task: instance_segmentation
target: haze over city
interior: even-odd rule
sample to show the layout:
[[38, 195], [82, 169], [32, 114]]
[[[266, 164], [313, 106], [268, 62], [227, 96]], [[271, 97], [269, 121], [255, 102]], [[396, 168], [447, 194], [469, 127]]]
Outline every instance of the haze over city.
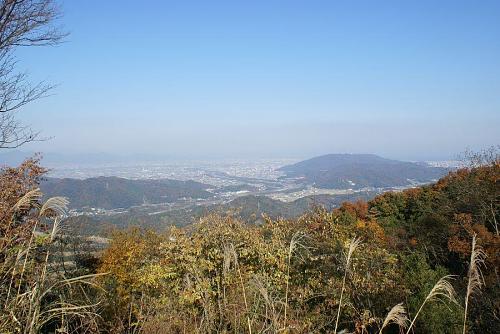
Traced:
[[63, 1], [61, 24], [70, 34], [64, 43], [54, 48], [18, 49], [19, 67], [27, 70], [33, 80], [46, 80], [59, 84], [49, 97], [27, 106], [18, 117], [52, 140], [27, 144], [22, 150], [67, 154], [96, 153], [126, 155], [149, 154], [181, 159], [251, 158], [304, 158], [335, 152], [372, 153], [401, 160], [428, 160], [451, 159], [468, 148], [479, 149], [499, 143], [500, 93], [500, 3], [496, 1], [425, 1], [411, 2], [389, 1], [363, 1], [354, 7], [348, 2], [318, 1], [186, 2], [150, 1], [139, 4], [135, 1]]

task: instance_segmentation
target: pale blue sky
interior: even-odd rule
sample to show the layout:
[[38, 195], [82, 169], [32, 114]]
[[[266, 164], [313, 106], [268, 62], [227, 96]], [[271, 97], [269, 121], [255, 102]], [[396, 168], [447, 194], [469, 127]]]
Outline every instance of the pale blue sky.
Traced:
[[50, 152], [105, 152], [121, 154], [147, 153], [190, 158], [233, 157], [307, 157], [326, 153], [347, 152], [377, 153], [388, 157], [414, 160], [452, 157], [467, 148], [477, 149], [500, 143], [500, 1], [174, 1], [66, 1], [61, 2], [64, 16], [61, 22], [70, 33], [66, 43], [55, 48], [32, 48], [19, 51], [20, 67], [29, 71], [33, 79], [45, 79], [59, 84], [53, 95], [28, 107], [18, 116], [55, 139], [30, 145], [25, 149]]

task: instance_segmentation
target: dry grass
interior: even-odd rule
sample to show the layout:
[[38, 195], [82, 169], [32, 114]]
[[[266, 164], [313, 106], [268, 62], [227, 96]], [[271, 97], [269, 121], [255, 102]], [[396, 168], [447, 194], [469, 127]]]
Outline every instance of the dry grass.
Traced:
[[[229, 253], [230, 256], [234, 262], [235, 267], [238, 273], [239, 280], [242, 291], [245, 308], [246, 314], [247, 323], [249, 334], [252, 334], [251, 319], [250, 321], [249, 312], [249, 308], [248, 304], [246, 291], [245, 286], [243, 279], [242, 273], [240, 268], [238, 259], [238, 255], [233, 244], [230, 244], [225, 250], [225, 254]], [[226, 259], [224, 261], [224, 267], [229, 266]]]
[[38, 206], [39, 201], [43, 195], [39, 188], [37, 188], [30, 191], [29, 191], [20, 198], [14, 206], [12, 211], [15, 213], [20, 213], [24, 211], [27, 211], [34, 207]]
[[342, 301], [345, 288], [346, 280], [353, 253], [354, 253], [361, 243], [361, 239], [359, 238], [353, 238], [350, 242], [349, 244], [347, 253], [345, 255], [345, 268], [340, 298], [339, 303], [336, 320], [335, 326], [334, 333], [337, 333], [338, 324], [342, 305]]
[[[65, 198], [59, 197], [52, 198], [40, 205], [42, 194], [38, 188], [28, 192], [18, 200], [12, 209], [13, 215], [8, 225], [32, 223], [31, 231], [28, 241], [20, 244], [12, 245], [19, 249], [15, 257], [11, 257], [8, 252], [2, 255], [3, 259], [2, 270], [3, 274], [2, 283], [8, 286], [6, 293], [1, 295], [4, 310], [0, 315], [0, 332], [17, 332], [27, 334], [39, 333], [44, 326], [50, 323], [58, 323], [58, 330], [69, 333], [70, 323], [78, 322], [82, 326], [96, 326], [94, 309], [97, 303], [78, 304], [76, 299], [65, 300], [65, 296], [73, 294], [81, 289], [81, 284], [95, 286], [93, 282], [96, 275], [88, 275], [67, 279], [63, 277], [56, 271], [50, 272], [50, 255], [59, 232], [62, 220], [65, 215], [68, 202]], [[44, 219], [52, 219], [52, 228], [49, 234], [41, 233], [36, 229]], [[30, 218], [24, 219], [29, 212]], [[84, 328], [79, 327], [79, 333]], [[10, 276], [6, 282], [6, 276]]]
[[290, 276], [290, 272], [291, 260], [295, 252], [300, 248], [307, 249], [304, 242], [306, 237], [305, 233], [301, 231], [296, 231], [293, 235], [290, 241], [288, 249], [287, 269], [286, 280], [284, 310], [284, 314], [283, 329], [287, 329], [287, 320], [288, 302], [289, 288]]
[[471, 254], [468, 272], [468, 281], [465, 299], [464, 321], [463, 326], [463, 334], [467, 333], [466, 332], [467, 316], [469, 305], [469, 300], [472, 295], [480, 290], [484, 283], [481, 271], [481, 267], [484, 266], [486, 255], [482, 248], [477, 244], [477, 238], [475, 233], [472, 239], [472, 243]]
[[39, 214], [40, 217], [47, 217], [51, 215], [62, 217], [66, 215], [67, 209], [69, 202], [67, 198], [63, 197], [54, 197], [50, 198], [44, 203], [40, 209]]
[[456, 293], [451, 283], [453, 276], [449, 275], [446, 275], [439, 280], [434, 286], [424, 300], [421, 305], [415, 316], [410, 324], [406, 333], [409, 334], [416, 320], [424, 307], [428, 302], [437, 301], [450, 301], [454, 303], [457, 303], [456, 297]]
[[404, 329], [408, 326], [409, 320], [407, 313], [402, 303], [395, 305], [388, 313], [385, 319], [379, 332], [379, 334], [382, 334], [383, 329], [389, 325], [393, 323], [399, 326], [400, 330]]

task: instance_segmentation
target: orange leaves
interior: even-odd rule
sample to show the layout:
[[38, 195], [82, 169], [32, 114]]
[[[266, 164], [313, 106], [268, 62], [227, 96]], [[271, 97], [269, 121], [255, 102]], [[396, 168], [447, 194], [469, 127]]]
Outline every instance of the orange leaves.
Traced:
[[[486, 280], [488, 280], [488, 276], [494, 276], [495, 268], [500, 268], [500, 259], [497, 254], [500, 254], [500, 237], [490, 231], [482, 224], [475, 224], [471, 214], [457, 214], [455, 217], [455, 224], [452, 225], [451, 230], [451, 235], [448, 241], [448, 249], [452, 252], [457, 253], [464, 261], [470, 257], [471, 250], [470, 245], [473, 234], [477, 235], [478, 243], [483, 249], [487, 256], [485, 261], [487, 270], [484, 271]], [[494, 277], [490, 277], [490, 279], [494, 279]]]
[[339, 212], [344, 212], [349, 214], [353, 217], [360, 219], [366, 219], [366, 218], [368, 214], [368, 205], [367, 201], [359, 200], [355, 202], [343, 202], [340, 208], [335, 210]]
[[384, 230], [375, 220], [366, 221], [358, 220], [355, 227], [359, 230], [360, 234], [364, 236], [364, 239], [375, 242], [379, 244], [385, 244], [386, 238]]
[[470, 256], [470, 239], [473, 233], [472, 218], [471, 214], [456, 214], [455, 217], [455, 224], [452, 225], [450, 229], [451, 235], [448, 241], [448, 249], [452, 252], [458, 253], [464, 259]]

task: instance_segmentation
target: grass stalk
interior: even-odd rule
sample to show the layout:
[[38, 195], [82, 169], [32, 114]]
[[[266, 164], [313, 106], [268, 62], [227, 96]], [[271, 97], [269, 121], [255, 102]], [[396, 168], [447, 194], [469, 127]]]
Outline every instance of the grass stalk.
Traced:
[[239, 264], [238, 258], [234, 245], [230, 244], [230, 250], [233, 256], [236, 270], [237, 270], [242, 291], [246, 313], [247, 323], [249, 334], [253, 334], [252, 333], [251, 321], [249, 315], [249, 311], [246, 293], [246, 291], [241, 271]]
[[298, 247], [306, 248], [303, 244], [303, 239], [305, 238], [305, 234], [301, 231], [297, 231], [292, 237], [290, 241], [288, 249], [287, 268], [287, 272], [286, 279], [284, 311], [284, 317], [283, 328], [287, 328], [287, 313], [288, 305], [289, 287], [290, 275], [291, 259], [294, 253]]
[[463, 334], [465, 334], [467, 330], [467, 317], [469, 306], [469, 300], [472, 294], [479, 291], [484, 284], [484, 282], [481, 271], [481, 266], [483, 266], [486, 255], [482, 248], [477, 245], [477, 237], [474, 233], [472, 240], [472, 244], [470, 262], [468, 272], [468, 281], [466, 294], [465, 299], [464, 317], [463, 326]]
[[457, 303], [456, 298], [456, 293], [453, 287], [450, 282], [453, 276], [449, 275], [446, 275], [439, 280], [434, 286], [424, 300], [418, 310], [410, 324], [407, 330], [406, 334], [409, 334], [416, 320], [426, 304], [429, 302], [439, 300], [443, 301], [448, 300], [454, 303]]
[[393, 323], [398, 325], [400, 329], [400, 330], [406, 328], [408, 325], [409, 320], [405, 309], [402, 303], [395, 305], [389, 312], [384, 320], [384, 321], [380, 329], [379, 334], [382, 334], [384, 328], [388, 326], [389, 324]]
[[361, 239], [359, 238], [353, 238], [350, 242], [349, 244], [348, 251], [346, 255], [345, 269], [344, 273], [342, 286], [339, 303], [336, 320], [334, 332], [336, 334], [337, 332], [338, 324], [340, 316], [344, 291], [345, 289], [346, 280], [350, 263], [352, 259], [352, 256], [357, 247], [361, 244]]

